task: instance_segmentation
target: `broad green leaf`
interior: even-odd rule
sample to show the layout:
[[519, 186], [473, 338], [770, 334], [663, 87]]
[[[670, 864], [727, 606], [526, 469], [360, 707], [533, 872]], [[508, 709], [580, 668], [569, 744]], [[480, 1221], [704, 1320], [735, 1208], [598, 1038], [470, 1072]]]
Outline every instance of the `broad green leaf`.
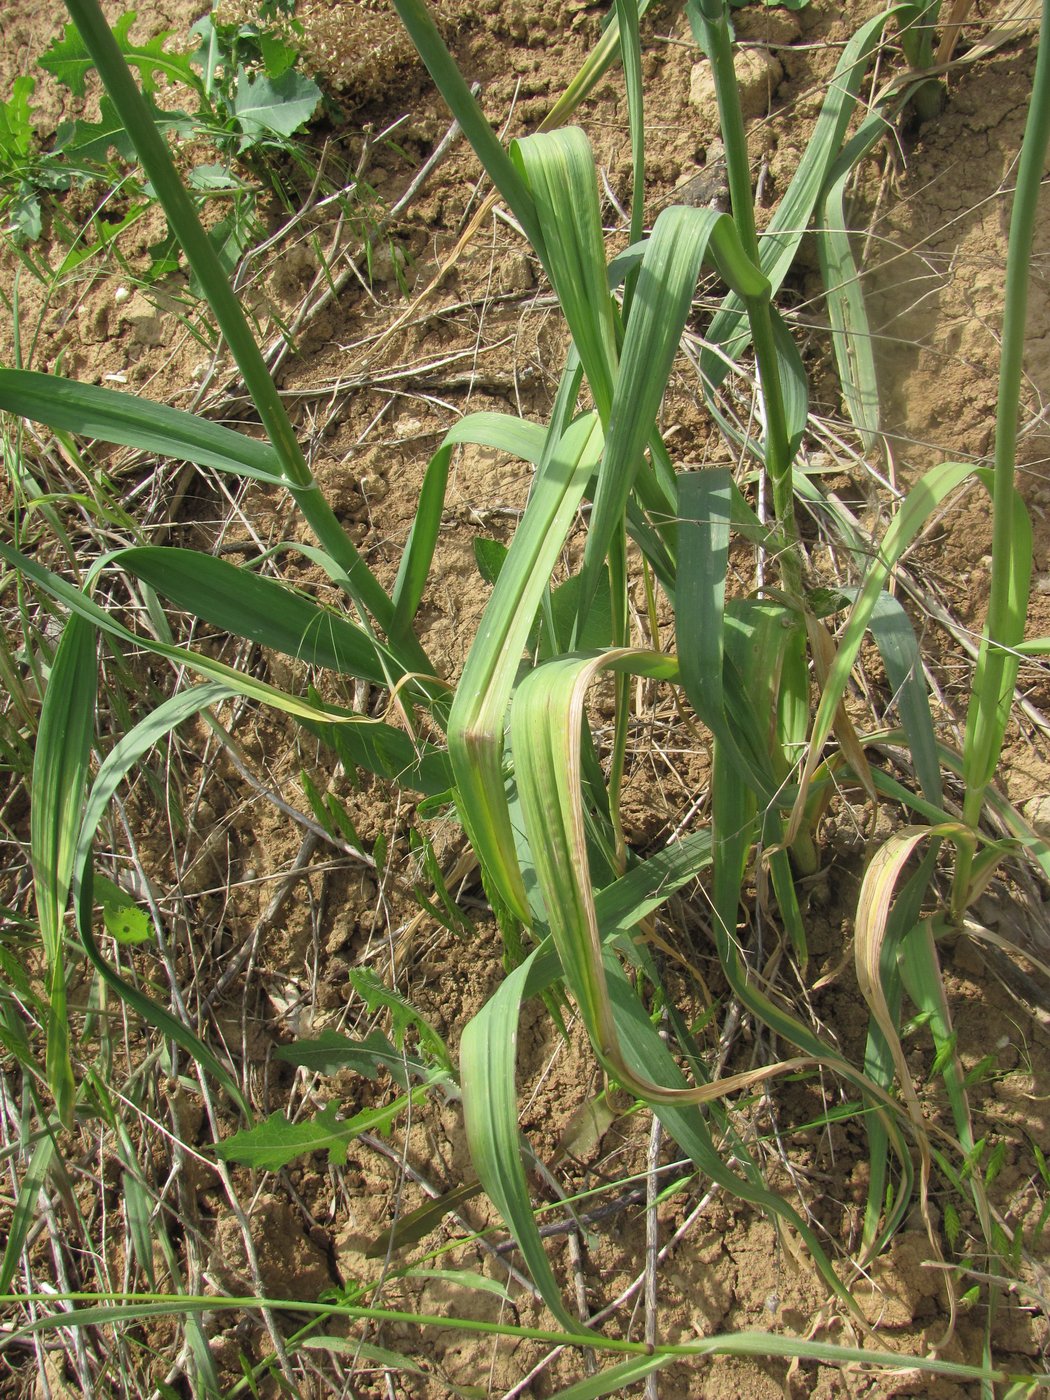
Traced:
[[[519, 1244], [534, 1281], [557, 1318], [575, 1332], [580, 1324], [564, 1307], [533, 1217], [517, 1126], [516, 1059], [517, 1031], [522, 1001], [542, 993], [559, 976], [559, 961], [549, 938], [507, 978], [464, 1030], [461, 1046], [461, 1074], [465, 1118], [471, 1157], [486, 1191]], [[596, 897], [596, 913], [602, 928], [614, 932], [631, 929], [696, 874], [711, 859], [708, 833], [700, 832], [643, 863]]]
[[181, 666], [185, 666], [200, 675], [228, 685], [233, 691], [271, 705], [302, 720], [329, 725], [352, 723], [364, 726], [371, 723], [360, 716], [350, 716], [346, 712], [326, 711], [201, 654], [134, 633], [117, 622], [103, 609], [97, 606], [79, 590], [28, 557], [0, 542], [0, 555], [77, 616], [91, 623], [101, 631], [137, 648], [143, 646]]
[[35, 89], [35, 81], [32, 77], [23, 75], [15, 78], [12, 84], [10, 98], [0, 103], [0, 161], [13, 164], [27, 156], [31, 148], [33, 137], [32, 109], [30, 100]]
[[319, 86], [304, 74], [288, 71], [275, 78], [263, 73], [249, 74], [242, 71], [237, 78], [233, 110], [245, 138], [242, 144], [247, 145], [272, 136], [289, 137], [312, 118], [322, 95]]
[[63, 431], [257, 479], [273, 484], [286, 484], [277, 455], [268, 444], [189, 413], [128, 394], [33, 371], [0, 369], [0, 408]]
[[[1020, 662], [1012, 647], [1024, 638], [1032, 573], [1033, 543], [1032, 523], [1024, 499], [1014, 485], [1007, 500], [995, 506], [1009, 522], [1005, 533], [1009, 543], [1009, 555], [1004, 566], [1003, 603], [998, 635], [988, 636], [989, 622], [981, 644], [967, 716], [964, 750], [964, 780], [969, 791], [982, 793], [995, 776], [1006, 730], [1013, 712], [1014, 694]], [[992, 473], [982, 470], [976, 474], [992, 490]]]
[[[137, 150], [136, 139], [110, 97], [103, 94], [99, 106], [98, 121], [79, 120], [61, 125], [56, 135], [55, 148], [70, 162], [107, 164], [112, 149], [124, 160], [133, 162]], [[160, 111], [149, 98], [143, 98], [149, 119], [159, 132], [176, 132], [185, 138], [193, 135], [193, 123], [185, 113], [174, 111]]]
[[117, 942], [126, 945], [134, 945], [148, 941], [152, 936], [152, 924], [147, 914], [133, 904], [115, 905], [103, 904], [103, 917], [106, 930]]
[[596, 168], [590, 144], [582, 129], [570, 127], [518, 139], [511, 145], [511, 158], [528, 187], [542, 233], [545, 265], [589, 383], [603, 426], [608, 424], [618, 357], [614, 314], [608, 284]]
[[716, 211], [675, 206], [660, 213], [645, 247], [608, 412], [606, 440], [581, 572], [584, 608], [588, 607], [597, 587], [598, 573], [620, 526], [662, 400], [705, 256], [718, 242], [720, 265], [724, 265], [736, 283], [752, 294], [766, 287], [763, 278], [749, 263], [740, 246], [731, 220]]
[[49, 1008], [47, 1034], [47, 1072], [59, 1117], [67, 1126], [71, 1126], [75, 1092], [70, 1056], [64, 949], [64, 924], [88, 779], [88, 764], [94, 728], [97, 679], [95, 631], [80, 617], [71, 617], [67, 623], [53, 661], [39, 723], [33, 769], [30, 845], [37, 913], [46, 962]]
[[930, 802], [940, 806], [943, 801], [941, 770], [920, 649], [911, 620], [898, 600], [884, 591], [878, 598], [870, 618], [871, 633], [882, 656], [894, 702], [907, 738], [909, 752], [924, 794]]
[[471, 1159], [488, 1196], [518, 1244], [531, 1277], [558, 1323], [572, 1334], [584, 1331], [578, 1319], [567, 1309], [537, 1229], [524, 1170], [517, 1120], [516, 1065], [517, 1030], [530, 976], [539, 956], [534, 952], [508, 976], [464, 1030], [461, 1045], [461, 1069], [465, 1122]]
[[508, 554], [508, 547], [496, 540], [478, 536], [473, 539], [473, 547], [478, 570], [484, 582], [491, 586], [495, 584]]

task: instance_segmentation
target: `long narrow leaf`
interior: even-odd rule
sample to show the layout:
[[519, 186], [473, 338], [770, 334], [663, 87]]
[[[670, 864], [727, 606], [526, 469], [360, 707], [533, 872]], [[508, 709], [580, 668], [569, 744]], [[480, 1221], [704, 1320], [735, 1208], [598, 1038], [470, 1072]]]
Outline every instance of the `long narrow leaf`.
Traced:
[[234, 688], [211, 683], [182, 692], [166, 700], [117, 742], [104, 760], [86, 802], [73, 861], [73, 883], [78, 929], [86, 951], [97, 972], [116, 994], [164, 1036], [170, 1037], [217, 1079], [237, 1106], [250, 1118], [250, 1110], [232, 1076], [193, 1030], [119, 974], [104, 957], [94, 937], [92, 918], [92, 848], [97, 828], [114, 795], [129, 770], [146, 752], [186, 719], [236, 693]]
[[603, 437], [593, 413], [573, 422], [557, 443], [549, 443], [527, 508], [500, 573], [463, 672], [449, 718], [448, 743], [456, 781], [460, 813], [483, 866], [516, 916], [527, 923], [531, 916], [520, 873], [514, 836], [507, 809], [502, 767], [503, 731], [507, 707], [532, 623], [601, 450]]
[[547, 433], [541, 426], [507, 415], [477, 413], [460, 420], [446, 435], [428, 466], [423, 487], [392, 595], [395, 611], [391, 637], [395, 642], [410, 629], [423, 594], [440, 530], [451, 456], [455, 445], [469, 443], [488, 446], [537, 464], [542, 456]]
[[834, 723], [836, 711], [843, 696], [872, 614], [890, 572], [936, 507], [976, 469], [970, 463], [943, 463], [927, 472], [911, 490], [888, 529], [855, 602], [820, 698], [789, 836], [790, 840], [801, 821], [807, 786], [819, 761], [821, 751]]
[[0, 369], [0, 409], [84, 437], [124, 446], [274, 484], [289, 485], [276, 452], [267, 443], [186, 412], [128, 394], [48, 374], [22, 370]]
[[191, 615], [233, 635], [247, 638], [308, 664], [366, 680], [381, 686], [397, 680], [403, 672], [389, 655], [384, 666], [373, 639], [349, 620], [276, 582], [210, 554], [180, 548], [143, 546], [123, 550], [111, 556], [111, 562], [124, 568]]
[[64, 950], [64, 922], [87, 782], [89, 755], [94, 728], [97, 675], [95, 631], [80, 617], [69, 618], [53, 662], [40, 718], [33, 769], [30, 843], [37, 911], [46, 961], [49, 1004], [47, 1048], [48, 1079], [59, 1116], [67, 1126], [71, 1125], [75, 1092], [70, 1057]]
[[[760, 239], [760, 263], [775, 293], [779, 289], [793, 262], [841, 145], [855, 108], [864, 73], [888, 23], [901, 7], [891, 7], [863, 25], [848, 42], [837, 65], [829, 90], [800, 164], [778, 207]], [[744, 311], [738, 296], [729, 295], [706, 333], [709, 342], [720, 349], [705, 351], [701, 357], [701, 372], [706, 386], [713, 390], [723, 382], [733, 361], [740, 357], [748, 342]]]

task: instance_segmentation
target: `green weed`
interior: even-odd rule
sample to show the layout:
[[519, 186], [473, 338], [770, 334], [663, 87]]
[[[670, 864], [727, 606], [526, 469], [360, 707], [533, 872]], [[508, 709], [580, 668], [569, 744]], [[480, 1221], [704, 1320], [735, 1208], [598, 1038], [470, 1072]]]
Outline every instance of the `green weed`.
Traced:
[[[689, 0], [688, 19], [715, 72], [733, 213], [671, 206], [645, 234], [638, 190], [628, 248], [608, 259], [594, 153], [583, 129], [563, 125], [501, 145], [420, 0], [395, 0], [403, 22], [484, 168], [542, 265], [573, 339], [547, 424], [477, 413], [456, 424], [430, 461], [394, 587], [386, 590], [324, 500], [196, 206], [174, 169], [150, 92], [169, 59], [108, 29], [93, 0], [67, 0], [76, 25], [51, 63], [71, 81], [92, 60], [106, 84], [110, 129], [133, 134], [139, 158], [253, 399], [266, 440], [103, 389], [16, 369], [0, 371], [0, 406], [62, 430], [188, 461], [288, 492], [315, 540], [295, 547], [343, 592], [341, 608], [327, 607], [252, 568], [179, 548], [138, 545], [100, 556], [74, 585], [27, 552], [0, 545], [8, 565], [68, 615], [49, 673], [35, 754], [32, 851], [49, 998], [47, 1080], [58, 1122], [71, 1123], [79, 1098], [67, 1003], [65, 909], [72, 900], [79, 940], [105, 988], [203, 1066], [248, 1120], [244, 1093], [226, 1060], [113, 966], [93, 931], [95, 831], [128, 773], [187, 718], [216, 716], [233, 696], [276, 707], [330, 745], [348, 770], [360, 768], [457, 812], [506, 942], [507, 978], [463, 1031], [458, 1066], [437, 1031], [397, 994], [358, 974], [356, 993], [393, 1028], [358, 1041], [332, 1033], [279, 1051], [280, 1058], [325, 1072], [348, 1066], [397, 1089], [390, 1103], [344, 1120], [334, 1100], [308, 1120], [274, 1114], [215, 1145], [217, 1157], [274, 1172], [307, 1150], [342, 1161], [349, 1143], [437, 1093], [460, 1096], [476, 1175], [514, 1239], [558, 1330], [491, 1325], [501, 1333], [621, 1354], [628, 1358], [563, 1396], [597, 1396], [644, 1378], [676, 1357], [734, 1353], [880, 1363], [879, 1353], [761, 1334], [657, 1346], [598, 1336], [568, 1307], [538, 1228], [518, 1119], [516, 1032], [525, 1003], [540, 996], [557, 1016], [571, 998], [605, 1077], [651, 1111], [701, 1176], [799, 1235], [843, 1313], [859, 1315], [851, 1284], [919, 1206], [935, 1255], [941, 1243], [928, 1206], [934, 1171], [968, 1199], [988, 1253], [1016, 1267], [1018, 1245], [992, 1217], [987, 1198], [1006, 1147], [976, 1143], [928, 906], [939, 851], [956, 850], [950, 917], [956, 921], [1019, 841], [994, 838], [982, 823], [1012, 701], [1031, 570], [1029, 522], [1013, 481], [1026, 281], [1035, 205], [1050, 129], [1050, 47], [1042, 42], [1013, 215], [995, 471], [948, 462], [919, 479], [880, 538], [853, 549], [854, 576], [832, 595], [810, 578], [795, 511], [819, 489], [795, 464], [810, 421], [805, 366], [774, 299], [814, 218], [827, 270], [847, 267], [841, 181], [919, 89], [909, 77], [878, 107], [860, 112], [860, 81], [894, 25], [915, 25], [914, 6], [899, 5], [867, 22], [845, 48], [805, 155], [769, 226], [759, 238], [727, 10], [721, 0]], [[751, 889], [765, 888], [799, 967], [808, 954], [799, 880], [820, 866], [820, 818], [844, 781], [905, 814], [867, 866], [855, 921], [857, 979], [871, 1014], [863, 1062], [853, 1063], [760, 975], [739, 932]], [[996, 533], [991, 605], [962, 756], [963, 815], [949, 811], [915, 629], [888, 586], [902, 557], [943, 501], [973, 474], [991, 489]], [[721, 1100], [816, 1068], [842, 1082], [857, 1105], [872, 1167], [859, 1258], [842, 1270], [800, 1207], [772, 1189]], [[453, 449], [463, 441], [495, 446], [534, 465], [530, 500], [507, 552], [480, 548], [492, 595], [457, 685], [438, 674], [416, 631], [439, 537]], [[709, 734], [714, 755], [710, 819], [646, 859], [628, 849], [621, 818], [630, 679], [677, 687]], [[653, 949], [651, 915], [701, 873], [708, 884], [712, 941], [731, 993], [785, 1054], [736, 1073], [705, 1065], [666, 992]], [[130, 630], [94, 593], [114, 573], [199, 620], [322, 669], [381, 688], [395, 701], [386, 719], [276, 688], [194, 649]], [[705, 333], [700, 390], [773, 508], [760, 515], [728, 466], [678, 468], [657, 424], [701, 271], [717, 272], [729, 291]], [[140, 646], [197, 676], [101, 752], [95, 731], [100, 641], [118, 649]], [[842, 703], [865, 640], [878, 647], [906, 734], [918, 784], [900, 784]], [[648, 3], [620, 0], [567, 108], [618, 54], [625, 70], [636, 173], [645, 150], [638, 22]], [[209, 85], [199, 57], [184, 60], [208, 103], [234, 102], [223, 132], [238, 144], [277, 134], [280, 74]], [[629, 626], [630, 567], [637, 556], [675, 614], [674, 653], [635, 646]], [[260, 1299], [165, 1297], [72, 1297], [81, 1325], [205, 1307], [260, 1308]], [[950, 1110], [953, 1134], [931, 1135], [898, 1032], [909, 1003]], [[760, 407], [750, 428], [735, 428], [722, 395], [731, 371], [753, 353]], [[433, 888], [420, 895], [434, 917], [466, 939], [472, 935], [422, 838], [415, 853]], [[571, 587], [551, 588], [557, 564], [585, 502], [589, 507], [581, 567]], [[614, 688], [611, 740], [600, 752], [586, 720], [588, 696], [603, 678]], [[730, 547], [741, 541], [762, 562], [764, 583], [743, 597], [730, 588]], [[876, 433], [872, 386], [854, 375], [848, 397], [860, 435]], [[892, 1362], [993, 1385], [1000, 1371], [895, 1356]], [[365, 1302], [298, 1306], [300, 1311], [357, 1320], [395, 1317]], [[310, 799], [321, 825], [356, 839], [340, 808], [315, 791]], [[841, 336], [857, 335], [863, 308], [854, 298], [839, 305]], [[396, 1320], [483, 1330], [485, 1325], [420, 1313]], [[22, 1330], [71, 1325], [69, 1312], [46, 1312]], [[668, 1039], [654, 1022], [650, 1001], [668, 1013]], [[947, 1270], [947, 1311], [958, 1304]]]

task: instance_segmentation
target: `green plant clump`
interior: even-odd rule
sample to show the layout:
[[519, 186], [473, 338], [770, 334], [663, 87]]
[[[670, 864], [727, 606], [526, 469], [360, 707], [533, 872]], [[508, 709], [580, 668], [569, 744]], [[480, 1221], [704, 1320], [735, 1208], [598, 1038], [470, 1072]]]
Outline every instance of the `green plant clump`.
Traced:
[[[629, 247], [608, 259], [593, 147], [581, 127], [565, 125], [501, 145], [420, 0], [394, 0], [413, 43], [552, 286], [573, 341], [546, 424], [482, 412], [460, 420], [431, 458], [393, 589], [385, 590], [322, 496], [191, 198], [174, 171], [153, 97], [157, 72], [176, 73], [234, 146], [290, 134], [313, 108], [287, 50], [257, 39], [263, 70], [215, 72], [205, 31], [200, 52], [182, 60], [129, 46], [127, 22], [110, 31], [93, 0], [66, 0], [75, 24], [45, 64], [73, 86], [93, 62], [107, 87], [100, 141], [127, 132], [255, 403], [263, 439], [121, 393], [19, 369], [0, 370], [0, 408], [68, 432], [196, 464], [288, 492], [315, 540], [291, 545], [343, 591], [342, 607], [326, 607], [248, 563], [147, 543], [100, 556], [74, 584], [6, 543], [0, 553], [24, 586], [50, 598], [65, 620], [47, 672], [33, 771], [32, 853], [39, 923], [48, 961], [47, 1084], [57, 1123], [72, 1123], [82, 1090], [69, 1029], [66, 905], [101, 984], [211, 1073], [248, 1122], [216, 1148], [220, 1157], [270, 1171], [319, 1148], [340, 1162], [350, 1141], [435, 1093], [461, 1098], [476, 1176], [514, 1237], [555, 1328], [498, 1330], [624, 1354], [626, 1360], [564, 1395], [605, 1395], [680, 1357], [723, 1351], [914, 1366], [984, 1385], [1011, 1381], [986, 1357], [974, 1367], [748, 1333], [673, 1346], [612, 1340], [584, 1326], [566, 1301], [538, 1229], [518, 1120], [516, 1033], [524, 1004], [541, 997], [559, 1019], [573, 1005], [607, 1079], [653, 1113], [698, 1174], [800, 1236], [840, 1309], [857, 1316], [851, 1285], [917, 1209], [940, 1251], [929, 1203], [935, 1181], [973, 1211], [995, 1274], [1011, 1243], [992, 1216], [938, 960], [937, 936], [959, 923], [1000, 862], [1024, 850], [1049, 875], [1047, 848], [989, 791], [1011, 708], [1031, 572], [1031, 525], [1013, 479], [1025, 304], [1034, 210], [1050, 128], [1050, 49], [1043, 39], [1014, 200], [995, 468], [942, 463], [915, 483], [880, 539], [862, 541], [797, 463], [809, 419], [806, 367], [775, 301], [807, 228], [815, 224], [850, 411], [861, 439], [877, 435], [862, 318], [842, 209], [843, 182], [927, 78], [902, 78], [874, 108], [859, 104], [862, 76], [915, 6], [897, 5], [867, 22], [844, 48], [799, 171], [760, 237], [724, 0], [688, 0], [688, 20], [716, 79], [733, 212], [670, 206], [647, 229], [643, 209], [645, 130], [639, 25], [649, 0], [616, 0], [600, 43], [560, 109], [563, 118], [618, 57], [628, 92], [636, 179]], [[464, 1029], [457, 1064], [432, 1026], [375, 979], [357, 978], [357, 994], [390, 1015], [393, 1034], [359, 1042], [331, 1033], [280, 1052], [297, 1065], [393, 1075], [400, 1092], [390, 1107], [343, 1120], [331, 1103], [311, 1119], [254, 1122], [227, 1061], [114, 967], [93, 932], [95, 834], [127, 774], [192, 715], [216, 718], [232, 696], [278, 708], [328, 745], [347, 769], [372, 772], [462, 823], [506, 945], [506, 979]], [[851, 1062], [752, 966], [738, 931], [750, 889], [768, 886], [787, 949], [805, 967], [808, 928], [800, 882], [821, 865], [821, 817], [844, 786], [897, 806], [901, 825], [870, 859], [855, 917], [856, 971], [871, 1016], [863, 1060]], [[889, 586], [897, 564], [940, 505], [974, 475], [990, 492], [995, 524], [992, 596], [962, 753], [945, 750], [935, 735], [915, 629]], [[841, 1083], [867, 1147], [871, 1178], [857, 1258], [842, 1266], [798, 1206], [770, 1187], [723, 1101], [781, 1076], [819, 1073]], [[450, 688], [417, 636], [455, 447], [471, 441], [512, 453], [535, 468], [529, 502], [507, 551], [480, 551], [493, 592], [458, 683]], [[645, 859], [628, 848], [620, 818], [631, 682], [640, 678], [673, 688], [710, 736], [714, 770], [708, 820]], [[655, 911], [700, 875], [706, 883], [711, 935], [729, 991], [782, 1052], [753, 1069], [718, 1077], [667, 991], [653, 949]], [[132, 631], [93, 596], [102, 577], [131, 578], [155, 618], [169, 608], [395, 698], [387, 719], [276, 688], [163, 634]], [[700, 389], [771, 509], [760, 515], [729, 467], [681, 468], [659, 430], [661, 407], [702, 272], [718, 274], [726, 290], [699, 357]], [[99, 651], [137, 647], [195, 677], [101, 752], [94, 729]], [[879, 648], [905, 735], [864, 731], [842, 702], [865, 640]], [[952, 1128], [930, 1133], [899, 1038], [905, 1006], [931, 1042]], [[261, 1300], [137, 1296], [40, 1316], [39, 1325], [259, 1304]], [[795, 512], [803, 499], [854, 562], [852, 583], [829, 591], [811, 578]], [[674, 649], [632, 643], [628, 601], [633, 572], [674, 611]], [[752, 356], [761, 406], [750, 426], [735, 422], [721, 390]], [[434, 863], [420, 848], [434, 917], [471, 936]], [[586, 718], [589, 693], [606, 678], [615, 696], [611, 734], [600, 749]], [[730, 547], [742, 541], [762, 565], [764, 582], [742, 597], [731, 589]], [[581, 567], [570, 585], [550, 582], [587, 505]], [[346, 1319], [390, 1317], [350, 1295], [313, 1311]], [[110, 883], [100, 892], [110, 932], [137, 935]], [[938, 856], [955, 851], [947, 910], [931, 898]], [[880, 759], [883, 742], [908, 746], [913, 782]], [[315, 813], [347, 840], [358, 837], [315, 792]], [[66, 152], [101, 151], [84, 129], [66, 138]], [[965, 788], [961, 814], [944, 797], [949, 770]], [[956, 1285], [945, 1270], [946, 1311], [954, 1318]], [[1009, 838], [986, 821], [994, 801]], [[418, 1323], [476, 1325], [421, 1315]]]

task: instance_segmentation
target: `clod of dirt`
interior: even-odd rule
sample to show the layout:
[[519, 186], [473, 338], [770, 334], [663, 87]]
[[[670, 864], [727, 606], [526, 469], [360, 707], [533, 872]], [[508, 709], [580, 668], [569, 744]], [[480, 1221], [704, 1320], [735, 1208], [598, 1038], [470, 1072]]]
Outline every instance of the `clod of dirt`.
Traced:
[[[326, 1254], [303, 1230], [301, 1218], [287, 1201], [271, 1195], [260, 1197], [251, 1213], [250, 1228], [265, 1294], [270, 1297], [314, 1302], [334, 1282]], [[230, 1214], [217, 1221], [211, 1271], [223, 1286], [234, 1290], [250, 1288], [243, 1240], [237, 1220]]]
[[[765, 48], [741, 48], [736, 51], [735, 66], [742, 110], [745, 120], [765, 114], [769, 110], [773, 96], [784, 75], [783, 67], [777, 56]], [[700, 110], [704, 129], [718, 129], [718, 106], [714, 78], [710, 63], [705, 61], [694, 65], [691, 71], [689, 98], [691, 104]]]

